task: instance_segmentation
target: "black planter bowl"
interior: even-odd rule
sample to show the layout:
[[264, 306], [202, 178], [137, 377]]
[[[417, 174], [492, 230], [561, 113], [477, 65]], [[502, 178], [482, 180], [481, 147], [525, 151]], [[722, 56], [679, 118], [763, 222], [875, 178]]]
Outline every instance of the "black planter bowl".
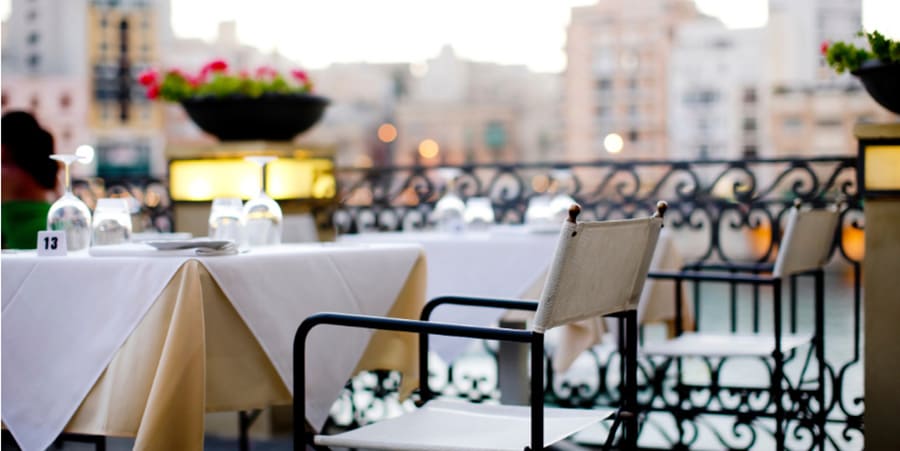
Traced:
[[201, 129], [223, 141], [267, 140], [278, 141], [288, 141], [313, 126], [322, 116], [329, 100], [323, 97], [309, 94], [286, 94], [284, 95], [265, 95], [254, 98], [243, 96], [209, 97], [199, 97], [182, 100], [181, 103], [187, 114]]
[[860, 79], [869, 95], [880, 105], [896, 114], [900, 114], [900, 63], [886, 64], [873, 61], [865, 63], [858, 69], [851, 73]]

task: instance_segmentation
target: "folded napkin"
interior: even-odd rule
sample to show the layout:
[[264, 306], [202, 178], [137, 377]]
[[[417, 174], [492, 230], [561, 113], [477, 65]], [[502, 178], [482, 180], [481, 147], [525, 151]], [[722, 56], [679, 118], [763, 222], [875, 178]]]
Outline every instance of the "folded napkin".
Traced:
[[231, 242], [224, 244], [216, 242], [212, 244], [205, 245], [202, 241], [194, 241], [188, 245], [172, 249], [159, 249], [148, 244], [142, 243], [127, 243], [115, 245], [94, 246], [89, 249], [89, 255], [96, 257], [146, 256], [151, 257], [173, 257], [210, 256], [233, 255], [239, 253], [239, 248], [235, 243]]

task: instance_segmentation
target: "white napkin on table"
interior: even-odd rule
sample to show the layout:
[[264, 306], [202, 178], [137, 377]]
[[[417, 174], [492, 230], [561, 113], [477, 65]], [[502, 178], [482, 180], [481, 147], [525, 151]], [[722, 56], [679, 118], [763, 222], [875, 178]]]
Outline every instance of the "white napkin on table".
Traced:
[[187, 256], [209, 256], [232, 255], [239, 253], [239, 248], [233, 243], [218, 247], [206, 247], [199, 244], [194, 247], [179, 249], [170, 249], [162, 250], [143, 243], [126, 243], [114, 245], [94, 246], [89, 249], [89, 255], [96, 257], [111, 257], [134, 256], [158, 257]]

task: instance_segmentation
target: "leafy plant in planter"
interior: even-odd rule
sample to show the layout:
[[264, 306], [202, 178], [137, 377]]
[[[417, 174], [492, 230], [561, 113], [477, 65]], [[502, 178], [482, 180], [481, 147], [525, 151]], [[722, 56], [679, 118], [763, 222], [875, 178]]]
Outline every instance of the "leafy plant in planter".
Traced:
[[286, 75], [270, 67], [261, 67], [252, 72], [247, 71], [231, 72], [227, 63], [220, 59], [206, 63], [197, 74], [190, 74], [177, 68], [161, 73], [153, 68], [139, 75], [138, 81], [145, 87], [148, 98], [180, 103], [190, 117], [200, 128], [222, 140], [289, 140], [314, 125], [321, 117], [328, 103], [327, 99], [313, 94], [313, 83], [305, 71], [295, 69]]
[[822, 44], [822, 52], [828, 64], [838, 73], [849, 71], [860, 79], [873, 99], [892, 112], [900, 114], [900, 41], [896, 41], [886, 37], [876, 30], [868, 33], [861, 32], [859, 36], [866, 36], [870, 49], [860, 48], [851, 43], [840, 41]]
[[871, 49], [860, 48], [851, 43], [840, 41], [832, 43], [825, 42], [822, 46], [822, 51], [828, 64], [838, 73], [842, 73], [848, 70], [852, 72], [858, 70], [868, 61], [879, 61], [883, 64], [895, 64], [900, 63], [900, 41], [895, 41], [886, 37], [877, 31], [868, 33], [860, 32], [859, 36], [865, 36]]
[[291, 71], [288, 77], [273, 68], [265, 66], [260, 67], [253, 72], [243, 71], [232, 74], [226, 61], [217, 58], [204, 65], [197, 74], [191, 74], [179, 69], [171, 69], [162, 74], [155, 69], [150, 69], [139, 75], [138, 81], [147, 88], [147, 98], [178, 102], [195, 97], [217, 97], [238, 96], [257, 98], [265, 94], [307, 94], [313, 92], [313, 83], [305, 71], [297, 69]]

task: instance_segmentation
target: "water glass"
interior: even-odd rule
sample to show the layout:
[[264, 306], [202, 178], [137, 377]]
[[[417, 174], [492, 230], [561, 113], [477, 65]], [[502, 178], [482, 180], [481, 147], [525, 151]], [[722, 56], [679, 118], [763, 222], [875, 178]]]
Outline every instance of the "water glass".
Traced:
[[553, 223], [558, 225], [565, 221], [568, 216], [568, 211], [571, 206], [576, 203], [572, 197], [564, 193], [561, 193], [554, 196], [550, 202], [549, 207], [549, 213]]
[[96, 208], [93, 215], [92, 230], [92, 241], [94, 246], [103, 245], [109, 245], [125, 243], [130, 241], [132, 230], [132, 225], [130, 211], [126, 199], [120, 198], [102, 198], [97, 200]]
[[471, 229], [486, 229], [494, 223], [495, 217], [491, 201], [488, 197], [471, 197], [466, 203], [464, 215], [464, 219], [467, 227]]
[[215, 240], [232, 240], [238, 245], [242, 244], [243, 236], [243, 226], [241, 222], [243, 211], [243, 204], [241, 199], [237, 198], [215, 198], [212, 203], [208, 224], [208, 237]]
[[525, 224], [533, 226], [546, 226], [553, 223], [553, 215], [551, 209], [551, 200], [550, 196], [544, 195], [540, 195], [532, 198], [529, 202], [525, 214]]
[[448, 193], [441, 198], [436, 204], [433, 212], [433, 216], [439, 230], [446, 232], [452, 232], [457, 233], [463, 231], [465, 226], [464, 220], [465, 204], [458, 196], [452, 193]]

